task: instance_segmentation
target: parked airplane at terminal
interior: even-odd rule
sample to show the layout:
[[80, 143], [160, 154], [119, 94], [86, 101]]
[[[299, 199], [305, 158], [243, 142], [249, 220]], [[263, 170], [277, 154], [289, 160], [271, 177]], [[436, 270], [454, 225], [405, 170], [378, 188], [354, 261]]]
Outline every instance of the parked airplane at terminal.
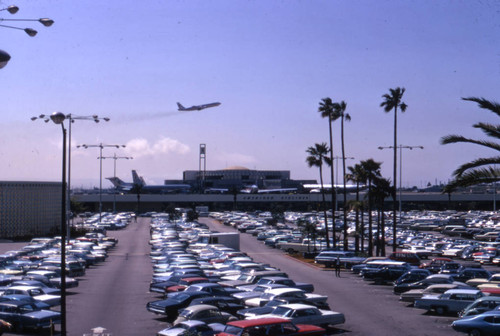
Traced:
[[252, 186], [247, 186], [239, 191], [241, 192], [239, 193], [257, 194], [270, 193], [295, 193], [299, 190], [296, 188], [284, 188], [264, 189], [260, 189], [255, 185], [250, 185]]
[[[304, 189], [309, 191], [309, 193], [321, 192], [321, 184], [304, 184], [303, 187]], [[346, 184], [346, 191], [349, 192], [355, 192], [357, 189], [357, 185], [355, 184]], [[336, 192], [341, 192], [345, 189], [344, 188], [343, 184], [335, 184], [333, 187], [338, 191]], [[324, 190], [332, 190], [332, 185], [330, 184], [324, 184], [323, 186]], [[359, 189], [360, 191], [366, 189], [366, 185], [359, 185]]]
[[135, 187], [139, 188], [141, 193], [149, 193], [158, 194], [173, 193], [186, 192], [190, 191], [191, 187], [189, 184], [175, 184], [153, 185], [147, 185], [142, 177], [139, 176], [135, 170], [132, 170], [133, 183], [131, 183], [122, 181], [122, 180], [116, 177], [111, 177], [107, 178], [115, 187], [118, 191], [131, 193], [136, 192]]
[[208, 104], [196, 105], [189, 107], [185, 107], [181, 104], [178, 102], [177, 101], [178, 111], [196, 111], [202, 110], [207, 108], [216, 107], [220, 105], [222, 104], [219, 102], [212, 103]]

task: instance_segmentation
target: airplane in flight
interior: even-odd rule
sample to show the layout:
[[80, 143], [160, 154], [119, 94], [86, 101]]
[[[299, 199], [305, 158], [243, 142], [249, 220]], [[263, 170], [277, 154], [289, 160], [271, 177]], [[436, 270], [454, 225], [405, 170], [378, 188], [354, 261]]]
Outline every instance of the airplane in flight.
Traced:
[[199, 111], [207, 108], [216, 107], [220, 105], [222, 104], [220, 102], [210, 103], [211, 104], [196, 105], [189, 107], [185, 107], [181, 104], [178, 102], [177, 101], [178, 111]]
[[189, 184], [175, 184], [153, 185], [147, 185], [142, 177], [137, 174], [136, 170], [132, 170], [133, 183], [123, 181], [117, 177], [111, 177], [107, 178], [115, 187], [119, 192], [133, 193], [135, 187], [140, 188], [140, 192], [146, 194], [158, 194], [175, 193], [186, 192], [190, 191], [191, 187]]

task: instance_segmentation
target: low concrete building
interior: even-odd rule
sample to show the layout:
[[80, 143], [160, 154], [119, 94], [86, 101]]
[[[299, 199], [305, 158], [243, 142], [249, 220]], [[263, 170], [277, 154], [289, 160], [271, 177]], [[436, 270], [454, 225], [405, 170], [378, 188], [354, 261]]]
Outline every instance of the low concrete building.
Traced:
[[40, 182], [0, 181], [0, 238], [6, 238], [10, 239], [20, 237], [51, 235], [56, 234], [59, 230], [61, 219], [61, 200], [62, 192], [61, 183], [53, 182]]

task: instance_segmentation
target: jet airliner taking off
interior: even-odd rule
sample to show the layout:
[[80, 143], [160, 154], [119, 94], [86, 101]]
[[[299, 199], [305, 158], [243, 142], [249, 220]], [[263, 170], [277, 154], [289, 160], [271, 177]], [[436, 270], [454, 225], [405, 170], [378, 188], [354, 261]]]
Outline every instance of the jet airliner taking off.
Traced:
[[211, 104], [196, 105], [189, 107], [185, 107], [181, 104], [178, 102], [177, 101], [178, 111], [199, 111], [207, 108], [216, 107], [220, 105], [222, 104], [220, 102], [210, 103]]
[[142, 177], [139, 176], [135, 170], [132, 170], [133, 182], [131, 183], [122, 181], [120, 178], [114, 177], [107, 178], [115, 187], [118, 191], [123, 192], [127, 192], [129, 193], [134, 192], [134, 186], [140, 188], [141, 193], [145, 193], [163, 194], [170, 193], [187, 192], [191, 190], [191, 186], [187, 184], [175, 184], [153, 185], [147, 185]]

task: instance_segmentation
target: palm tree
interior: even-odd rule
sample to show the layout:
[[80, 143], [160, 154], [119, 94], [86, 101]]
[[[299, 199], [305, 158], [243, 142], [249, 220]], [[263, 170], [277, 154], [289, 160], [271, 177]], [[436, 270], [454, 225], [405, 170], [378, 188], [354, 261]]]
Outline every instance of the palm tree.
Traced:
[[[306, 151], [309, 155], [306, 159], [309, 167], [317, 167], [319, 168], [322, 199], [324, 215], [325, 225], [325, 236], [327, 244], [327, 248], [330, 248], [330, 243], [328, 235], [328, 219], [327, 214], [326, 207], [322, 169], [324, 163], [331, 166], [332, 162], [327, 155], [331, 151], [326, 143], [317, 144], [317, 143], [313, 146], [309, 147]], [[334, 229], [333, 238], [333, 244], [335, 248], [336, 242], [335, 231]], [[333, 227], [335, 228], [335, 224]]]
[[[453, 173], [454, 178], [445, 188], [445, 192], [450, 192], [458, 187], [468, 186], [483, 183], [490, 183], [498, 181], [500, 176], [500, 170], [495, 166], [500, 163], [500, 156], [487, 158], [480, 158], [461, 165]], [[472, 126], [481, 130], [493, 140], [477, 140], [471, 139], [458, 135], [448, 135], [441, 138], [441, 144], [462, 143], [469, 143], [478, 145], [498, 151], [500, 151], [500, 143], [494, 141], [500, 139], [500, 125], [496, 125], [488, 123], [480, 122]], [[485, 98], [469, 97], [462, 100], [476, 102], [480, 108], [488, 110], [500, 117], [500, 104], [496, 102], [487, 100]]]
[[[390, 93], [382, 96], [384, 100], [379, 106], [384, 107], [385, 112], [389, 112], [394, 110], [394, 140], [393, 149], [394, 153], [393, 166], [393, 182], [394, 184], [392, 196], [393, 198], [393, 235], [396, 236], [396, 215], [398, 206], [397, 205], [396, 197], [397, 179], [396, 181], [397, 173], [397, 114], [398, 106], [402, 112], [406, 112], [407, 105], [401, 101], [406, 88], [401, 88], [397, 87], [396, 89], [389, 89]], [[393, 245], [393, 251], [396, 252], [396, 245]]]
[[356, 183], [356, 193], [355, 206], [353, 203], [352, 208], [356, 211], [355, 216], [355, 229], [356, 233], [355, 238], [355, 252], [359, 252], [359, 212], [362, 208], [362, 204], [359, 200], [359, 196], [360, 186], [361, 183], [365, 183], [366, 179], [363, 174], [363, 170], [360, 164], [356, 164], [348, 167], [349, 172], [346, 176], [346, 179], [355, 183]]
[[349, 114], [345, 113], [346, 105], [345, 101], [341, 101], [340, 103], [334, 103], [334, 116], [338, 116], [341, 121], [341, 149], [342, 155], [343, 177], [343, 222], [344, 239], [343, 243], [345, 252], [348, 250], [347, 231], [347, 205], [346, 176], [346, 167], [345, 162], [346, 158], [345, 153], [344, 130], [344, 120], [350, 122], [351, 118]]
[[[382, 222], [378, 225], [377, 250], [377, 256], [379, 251], [381, 252], [381, 256], [385, 256], [385, 226], [384, 205], [385, 199], [390, 196], [392, 190], [390, 184], [390, 180], [383, 178], [376, 178], [374, 181], [374, 186], [372, 190], [374, 199], [377, 206], [378, 212]], [[392, 241], [395, 242], [395, 236]]]
[[[332, 196], [332, 207], [333, 219], [335, 222], [336, 194], [336, 190], [333, 185], [334, 178], [333, 151], [333, 134], [332, 125], [333, 121], [337, 120], [340, 116], [336, 113], [335, 106], [331, 98], [327, 97], [322, 99], [319, 105], [318, 112], [320, 112], [323, 118], [328, 118], [329, 130], [330, 154], [330, 160], [332, 163], [330, 166], [330, 175], [332, 186], [331, 190]], [[335, 224], [333, 227], [333, 247], [336, 248], [335, 229]]]
[[373, 256], [373, 243], [372, 220], [372, 208], [373, 204], [372, 199], [372, 188], [375, 180], [381, 177], [380, 171], [381, 167], [381, 163], [376, 162], [372, 159], [368, 159], [360, 163], [363, 170], [363, 173], [366, 178], [368, 189], [368, 194], [367, 192], [368, 200], [368, 213], [369, 229], [368, 236], [369, 234], [368, 241], [368, 252], [369, 256]]

